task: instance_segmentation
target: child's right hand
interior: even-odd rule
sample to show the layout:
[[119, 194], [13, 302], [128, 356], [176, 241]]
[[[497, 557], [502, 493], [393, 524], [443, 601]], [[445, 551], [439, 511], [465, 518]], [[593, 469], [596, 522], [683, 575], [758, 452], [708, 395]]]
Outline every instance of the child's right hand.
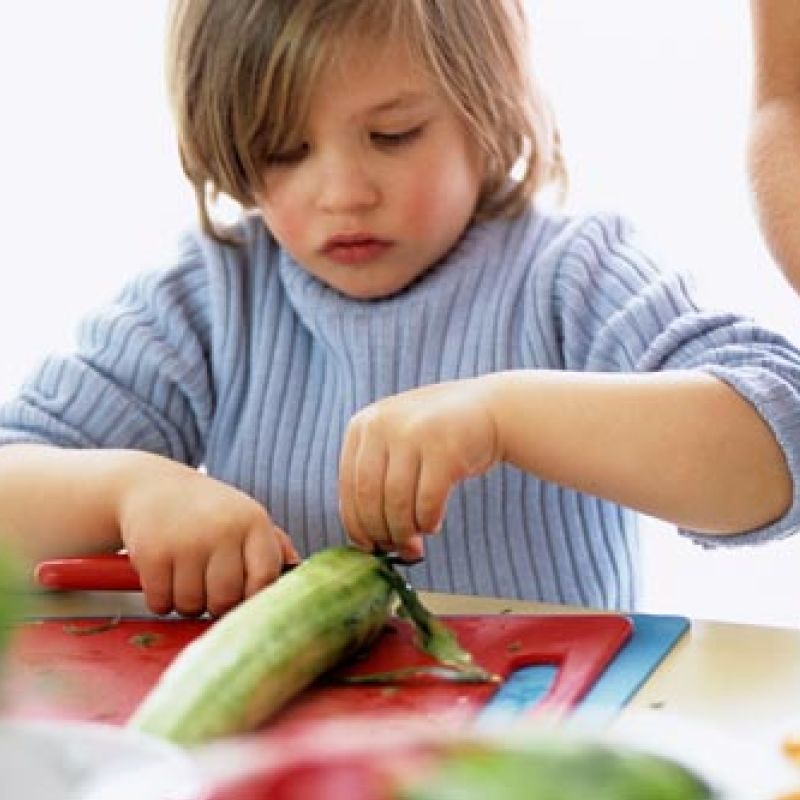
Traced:
[[138, 572], [148, 607], [155, 613], [163, 614], [175, 610], [184, 615], [195, 615], [207, 610], [213, 614], [221, 614], [278, 578], [285, 563], [297, 563], [300, 558], [287, 535], [274, 524], [264, 507], [241, 491], [183, 465], [158, 456], [132, 452], [119, 486], [117, 510], [122, 542]]
[[339, 467], [340, 511], [347, 534], [354, 544], [370, 552], [376, 548], [396, 553], [406, 560], [415, 560], [423, 555], [422, 535], [435, 534], [440, 530], [449, 493], [457, 483], [488, 471], [499, 459], [501, 453], [492, 399], [497, 381], [492, 375], [427, 385], [384, 398], [362, 409], [353, 416], [345, 432]]

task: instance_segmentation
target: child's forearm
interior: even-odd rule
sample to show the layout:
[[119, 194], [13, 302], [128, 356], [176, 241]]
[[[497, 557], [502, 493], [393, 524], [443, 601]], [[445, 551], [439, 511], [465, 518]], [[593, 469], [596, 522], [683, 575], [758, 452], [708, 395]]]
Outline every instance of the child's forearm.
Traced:
[[5, 540], [33, 560], [53, 556], [114, 549], [121, 546], [117, 510], [120, 484], [127, 465], [143, 454], [114, 450], [71, 450], [39, 445], [20, 444], [0, 447], [0, 542]]
[[792, 482], [782, 451], [765, 423], [750, 405], [728, 386], [711, 376], [694, 371], [638, 375], [598, 374], [539, 371], [499, 373], [487, 379], [493, 383], [491, 399], [502, 459], [544, 479], [611, 500], [693, 530], [720, 534], [735, 533], [759, 527], [779, 518], [790, 507]]

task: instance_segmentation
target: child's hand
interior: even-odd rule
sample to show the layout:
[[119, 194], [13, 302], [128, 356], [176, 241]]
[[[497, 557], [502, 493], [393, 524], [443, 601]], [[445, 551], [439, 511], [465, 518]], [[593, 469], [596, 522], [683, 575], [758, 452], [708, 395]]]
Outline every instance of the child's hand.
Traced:
[[126, 469], [118, 505], [119, 522], [122, 540], [139, 574], [148, 607], [155, 613], [167, 613], [174, 609], [185, 615], [195, 615], [207, 610], [213, 614], [221, 614], [276, 579], [284, 564], [301, 560], [288, 536], [274, 524], [265, 509], [246, 494], [190, 468], [164, 458], [136, 452], [131, 469]]
[[384, 399], [369, 406], [354, 415], [345, 434], [340, 463], [339, 484], [341, 515], [348, 534], [355, 544], [370, 550], [376, 546], [408, 558], [422, 556], [421, 534], [436, 533], [441, 526], [450, 489], [460, 481], [487, 471], [499, 458], [496, 426], [491, 412], [489, 386], [479, 378], [427, 386]]

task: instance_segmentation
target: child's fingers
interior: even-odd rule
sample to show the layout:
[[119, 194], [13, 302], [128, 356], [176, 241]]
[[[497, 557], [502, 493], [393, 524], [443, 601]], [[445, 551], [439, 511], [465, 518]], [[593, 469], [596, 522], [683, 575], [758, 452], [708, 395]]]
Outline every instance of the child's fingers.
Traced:
[[282, 563], [284, 566], [289, 565], [295, 565], [301, 562], [302, 558], [296, 549], [290, 537], [281, 529], [276, 526], [273, 529], [278, 542], [282, 558]]
[[421, 463], [419, 479], [417, 484], [415, 504], [416, 530], [423, 533], [433, 533], [438, 532], [443, 518], [447, 498], [452, 487], [452, 480], [440, 461], [434, 458], [424, 458]]
[[356, 458], [360, 443], [360, 427], [351, 423], [346, 432], [340, 456], [339, 469], [339, 506], [341, 519], [346, 532], [352, 542], [363, 549], [370, 551], [374, 549], [373, 543], [362, 526], [356, 508], [355, 484]]
[[206, 594], [206, 608], [212, 615], [221, 615], [236, 605], [243, 599], [245, 586], [244, 565], [242, 551], [238, 544], [230, 543], [225, 546], [219, 547], [212, 553], [207, 565], [205, 574]]
[[386, 521], [384, 497], [386, 473], [388, 465], [388, 455], [381, 442], [371, 441], [368, 436], [363, 436], [356, 456], [354, 486], [355, 512], [358, 518], [360, 529], [368, 536], [369, 540], [378, 545], [383, 549], [392, 549], [392, 538]]
[[192, 556], [183, 553], [180, 557], [175, 559], [173, 574], [173, 601], [174, 607], [182, 616], [198, 616], [206, 610], [206, 561], [204, 557]]
[[285, 545], [276, 533], [280, 529], [271, 526], [264, 528], [254, 529], [245, 539], [242, 550], [244, 561], [244, 594], [247, 599], [266, 586], [274, 582], [280, 575], [284, 560]]
[[138, 572], [140, 581], [147, 606], [151, 612], [162, 615], [170, 613], [174, 609], [173, 588], [173, 565], [171, 560], [165, 557], [144, 560], [135, 558], [131, 552], [131, 557]]
[[414, 535], [406, 540], [403, 545], [398, 551], [398, 555], [401, 559], [410, 563], [416, 562], [424, 557], [424, 541], [422, 536], [418, 535]]
[[409, 539], [417, 533], [416, 512], [416, 498], [420, 467], [418, 450], [404, 447], [394, 447], [389, 456], [384, 485], [384, 507], [383, 511], [392, 544], [392, 549], [401, 554]]

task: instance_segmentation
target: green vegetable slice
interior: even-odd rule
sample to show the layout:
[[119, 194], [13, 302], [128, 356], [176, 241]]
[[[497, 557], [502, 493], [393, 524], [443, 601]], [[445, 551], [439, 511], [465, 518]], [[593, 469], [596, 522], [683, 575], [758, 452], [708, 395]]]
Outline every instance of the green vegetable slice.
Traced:
[[418, 647], [437, 661], [441, 666], [427, 666], [409, 667], [366, 675], [343, 678], [345, 683], [383, 683], [402, 682], [427, 677], [445, 681], [470, 683], [499, 682], [500, 678], [474, 662], [473, 656], [461, 646], [454, 632], [423, 605], [414, 589], [397, 570], [394, 565], [394, 557], [383, 553], [378, 555], [381, 566], [381, 573], [389, 585], [397, 594], [400, 600], [399, 614], [410, 621], [415, 631], [415, 642]]

